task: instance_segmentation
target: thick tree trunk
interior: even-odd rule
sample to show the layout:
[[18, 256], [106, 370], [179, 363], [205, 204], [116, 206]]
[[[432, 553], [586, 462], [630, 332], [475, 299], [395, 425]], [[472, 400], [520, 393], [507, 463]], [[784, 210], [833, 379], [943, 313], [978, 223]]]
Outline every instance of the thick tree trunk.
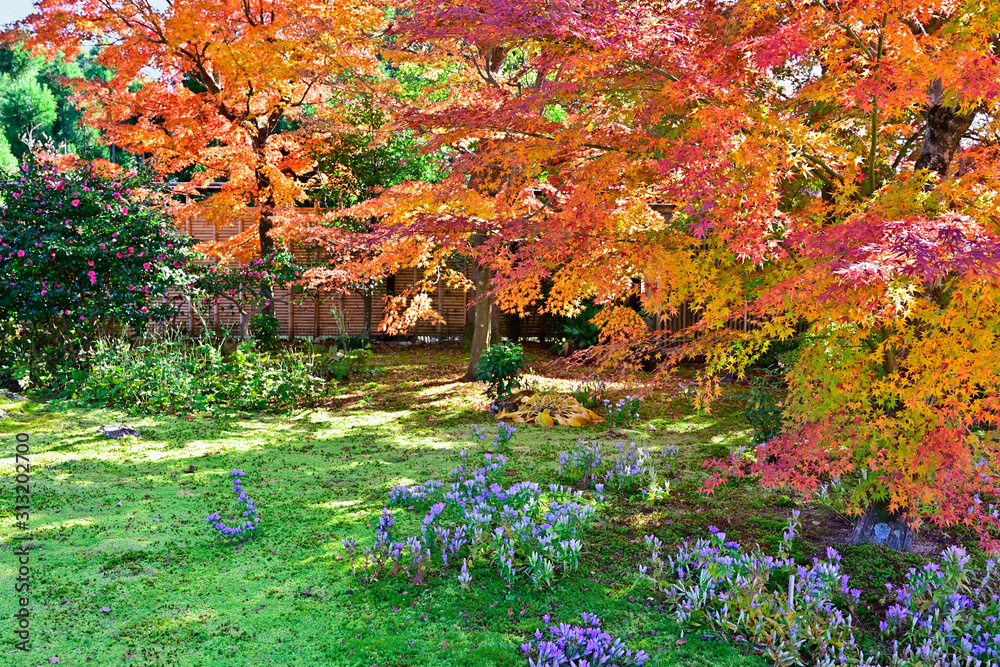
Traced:
[[856, 522], [848, 539], [849, 544], [874, 544], [884, 546], [901, 551], [908, 551], [912, 549], [913, 535], [913, 529], [898, 515], [889, 514], [886, 503], [873, 503], [869, 508]]
[[[470, 362], [466, 373], [463, 379], [467, 381], [476, 381], [476, 369], [481, 355], [491, 344], [493, 305], [492, 298], [487, 294], [491, 278], [491, 271], [487, 266], [483, 266], [474, 261], [472, 268], [472, 279], [475, 289], [475, 304], [473, 308], [473, 332], [470, 353]], [[475, 234], [472, 241], [473, 246], [481, 244], [485, 237], [481, 234]]]
[[470, 353], [472, 348], [472, 342], [474, 337], [475, 327], [475, 321], [474, 317], [467, 317], [460, 342], [460, 348], [463, 353]]
[[963, 114], [953, 107], [943, 105], [943, 82], [939, 78], [931, 84], [930, 100], [926, 116], [926, 125], [920, 154], [915, 165], [915, 169], [928, 169], [936, 172], [946, 179], [954, 156], [960, 147], [961, 139], [970, 128], [976, 115], [976, 111]]

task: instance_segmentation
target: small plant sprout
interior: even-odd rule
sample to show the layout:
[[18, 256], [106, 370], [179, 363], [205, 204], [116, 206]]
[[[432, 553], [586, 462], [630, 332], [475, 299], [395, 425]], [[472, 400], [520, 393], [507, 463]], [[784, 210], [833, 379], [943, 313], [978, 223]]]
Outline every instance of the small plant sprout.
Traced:
[[[509, 453], [509, 446], [517, 430], [517, 427], [501, 420], [497, 425], [497, 433], [493, 436], [492, 447], [494, 452], [505, 454]], [[487, 440], [487, 433], [485, 427], [476, 426], [472, 426], [473, 438], [480, 443], [485, 443]]]
[[610, 429], [625, 427], [629, 426], [638, 420], [639, 416], [639, 410], [642, 400], [639, 396], [627, 396], [615, 402], [604, 398], [603, 403], [609, 428]]
[[357, 542], [355, 538], [349, 538], [344, 540], [343, 541], [343, 545], [349, 558], [352, 571], [352, 575], [356, 575], [354, 559], [357, 547]]

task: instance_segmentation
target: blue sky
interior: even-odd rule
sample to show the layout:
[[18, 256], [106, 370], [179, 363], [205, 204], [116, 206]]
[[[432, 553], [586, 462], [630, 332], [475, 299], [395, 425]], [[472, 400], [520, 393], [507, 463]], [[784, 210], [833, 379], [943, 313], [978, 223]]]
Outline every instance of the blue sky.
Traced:
[[0, 3], [0, 26], [7, 24], [25, 17], [32, 12], [33, 4], [33, 0], [3, 0]]

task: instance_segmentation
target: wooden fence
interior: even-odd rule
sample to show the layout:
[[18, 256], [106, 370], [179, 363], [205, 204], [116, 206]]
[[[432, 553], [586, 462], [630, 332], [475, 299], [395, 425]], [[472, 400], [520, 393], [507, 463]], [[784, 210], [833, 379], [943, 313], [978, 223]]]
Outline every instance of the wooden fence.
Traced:
[[[326, 337], [344, 334], [357, 335], [363, 331], [363, 298], [357, 294], [328, 294], [318, 298], [299, 298], [299, 302], [293, 304], [288, 290], [275, 290], [275, 314], [280, 324], [280, 335], [287, 337]], [[445, 319], [443, 323], [426, 320], [419, 320], [410, 335], [423, 340], [441, 340], [461, 338], [466, 325], [471, 297], [466, 291], [440, 285], [436, 293], [431, 295], [434, 308]], [[174, 302], [179, 311], [178, 320], [190, 333], [196, 334], [206, 327], [216, 330], [238, 330], [239, 312], [223, 303], [205, 307], [195, 304], [195, 308], [175, 295]], [[183, 230], [196, 241], [223, 241], [256, 225], [256, 210], [249, 209], [228, 227], [218, 228], [203, 219], [189, 220]], [[505, 316], [501, 318], [501, 334], [511, 338], [544, 340], [551, 337], [559, 337], [546, 316], [529, 315], [525, 317]], [[372, 328], [376, 332], [383, 315], [387, 282], [392, 282], [396, 294], [402, 293], [422, 277], [417, 267], [400, 271], [376, 290], [372, 300]], [[674, 332], [691, 326], [701, 319], [700, 314], [684, 303], [671, 318], [657, 315], [649, 318], [651, 329]], [[732, 328], [745, 331], [755, 326], [743, 319], [727, 324]], [[668, 218], [674, 207], [668, 205], [653, 205], [654, 209]], [[307, 250], [293, 246], [288, 249], [300, 259], [306, 259]]]
[[[280, 324], [280, 335], [287, 337], [324, 337], [344, 334], [357, 335], [363, 331], [363, 298], [358, 294], [327, 294], [319, 298], [297, 297], [298, 302], [292, 302], [289, 290], [275, 290], [275, 314]], [[435, 308], [445, 320], [444, 324], [424, 319], [418, 322], [411, 335], [425, 339], [434, 338], [441, 340], [460, 337], [465, 329], [469, 297], [466, 291], [441, 285], [431, 297]], [[206, 307], [196, 303], [194, 311], [188, 302], [173, 295], [174, 302], [179, 311], [178, 320], [191, 334], [196, 334], [206, 327], [219, 330], [238, 330], [239, 312], [224, 302]], [[257, 224], [253, 211], [249, 211], [227, 227], [219, 228], [202, 219], [189, 220], [182, 229], [196, 241], [223, 241]], [[422, 277], [417, 268], [401, 270], [392, 279], [395, 293], [400, 294]], [[385, 301], [387, 280], [383, 282], [374, 293], [372, 301], [372, 327], [376, 330], [381, 320]], [[288, 249], [300, 259], [306, 259], [307, 251], [293, 245]], [[341, 331], [341, 321], [347, 331]]]

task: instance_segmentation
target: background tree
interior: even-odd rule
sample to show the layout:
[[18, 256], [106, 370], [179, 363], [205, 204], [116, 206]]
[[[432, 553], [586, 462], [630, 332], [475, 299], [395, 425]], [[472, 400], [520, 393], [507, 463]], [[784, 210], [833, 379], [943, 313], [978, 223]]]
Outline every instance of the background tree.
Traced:
[[97, 64], [93, 50], [81, 52], [72, 60], [33, 57], [17, 45], [0, 46], [0, 110], [0, 124], [4, 137], [1, 141], [8, 147], [6, 153], [20, 160], [28, 151], [28, 144], [22, 141], [51, 143], [56, 151], [63, 153], [72, 153], [91, 160], [101, 158], [115, 161], [126, 157], [126, 166], [133, 169], [138, 165], [136, 160], [127, 161], [128, 155], [99, 143], [99, 132], [83, 122], [83, 111], [76, 106], [71, 81], [97, 78], [103, 80], [109, 79], [112, 71]]
[[332, 88], [379, 74], [367, 37], [384, 21], [381, 9], [365, 0], [331, 3], [314, 0], [248, 2], [244, 0], [196, 0], [155, 4], [142, 0], [83, 1], [39, 0], [36, 13], [21, 22], [17, 37], [23, 37], [29, 47], [49, 55], [78, 53], [83, 43], [99, 44], [98, 63], [113, 67], [116, 75], [108, 81], [75, 82], [80, 101], [87, 105], [87, 120], [103, 132], [105, 140], [134, 152], [148, 154], [154, 167], [165, 176], [189, 170], [191, 193], [211, 182], [223, 183], [217, 193], [190, 202], [183, 214], [204, 216], [217, 225], [229, 224], [234, 212], [246, 206], [260, 207], [257, 227], [226, 246], [206, 250], [245, 258], [257, 251], [267, 255], [275, 245], [270, 234], [278, 210], [306, 199], [306, 176], [312, 169], [311, 148], [325, 134], [315, 121], [335, 113], [329, 102]]
[[353, 292], [363, 298], [362, 335], [369, 340], [373, 330], [373, 298], [386, 276], [394, 274], [401, 267], [397, 264], [381, 264], [378, 260], [383, 248], [383, 240], [373, 234], [373, 219], [338, 212], [377, 196], [386, 189], [405, 181], [436, 182], [443, 177], [446, 167], [441, 155], [418, 152], [418, 143], [409, 132], [388, 128], [388, 111], [376, 105], [373, 95], [362, 95], [343, 105], [345, 121], [352, 130], [331, 135], [316, 156], [319, 186], [310, 193], [323, 208], [339, 211], [323, 216], [303, 215], [276, 231], [283, 237], [317, 253], [314, 266], [305, 271], [306, 285], [310, 291], [331, 292]]

